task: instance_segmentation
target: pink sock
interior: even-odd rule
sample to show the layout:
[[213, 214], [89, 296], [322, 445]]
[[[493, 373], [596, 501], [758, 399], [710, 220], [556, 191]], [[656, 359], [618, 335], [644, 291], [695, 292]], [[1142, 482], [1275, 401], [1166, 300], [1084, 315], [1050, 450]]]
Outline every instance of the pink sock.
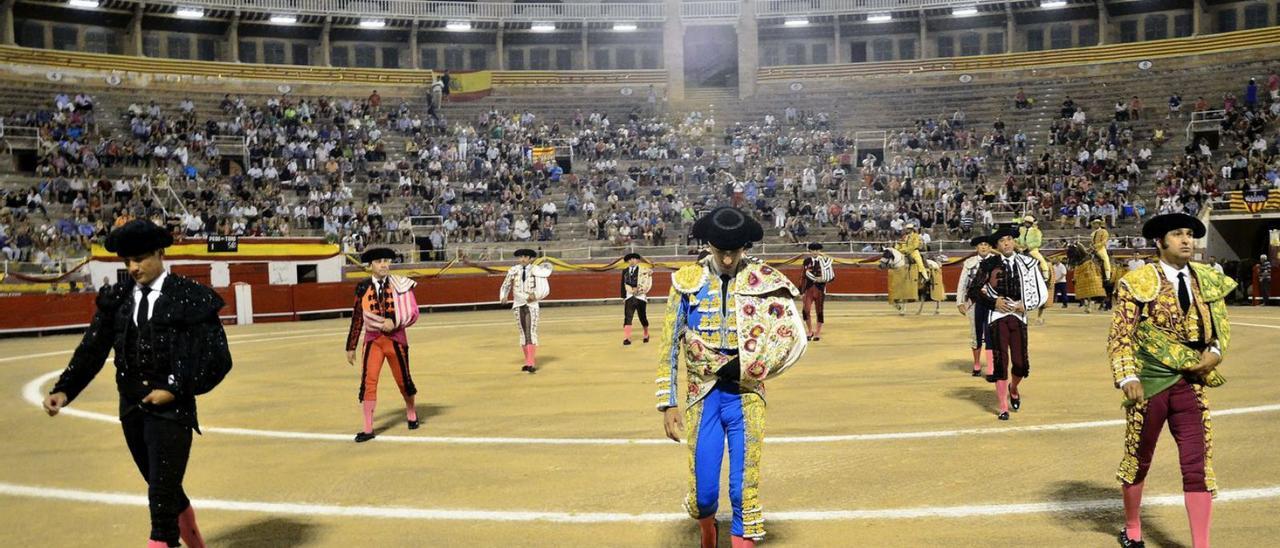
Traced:
[[205, 544], [197, 524], [195, 513], [193, 507], [189, 506], [186, 510], [180, 514], [178, 520], [181, 540], [184, 545], [189, 548], [205, 548]]
[[522, 345], [522, 350], [524, 357], [525, 365], [529, 365], [531, 363], [530, 352], [530, 345]]
[[1187, 492], [1183, 495], [1192, 535], [1193, 548], [1209, 548], [1209, 540], [1212, 509], [1212, 494], [1208, 492]]
[[624, 339], [626, 340], [630, 340], [631, 338], [632, 330], [632, 326], [630, 325], [625, 325], [624, 328]]
[[984, 351], [986, 362], [986, 369], [985, 374], [990, 375], [994, 374], [994, 364], [993, 351], [989, 350]]
[[814, 333], [815, 338], [820, 336], [823, 324], [822, 323], [818, 323]]
[[1144, 483], [1138, 483], [1134, 484], [1126, 484], [1122, 485], [1123, 500], [1125, 519], [1125, 530], [1128, 538], [1135, 541], [1139, 541], [1143, 539], [1140, 516], [1140, 511], [1143, 488]]
[[976, 372], [981, 370], [981, 357], [982, 351], [978, 348], [972, 348], [973, 360], [973, 370]]
[[530, 365], [536, 365], [537, 344], [533, 344], [535, 345], [530, 345], [530, 350], [529, 361]]
[[701, 541], [700, 546], [703, 548], [715, 548], [717, 544], [716, 529], [716, 521], [714, 516], [698, 519], [699, 523], [701, 535]]
[[755, 548], [755, 542], [753, 539], [749, 539], [742, 537], [737, 536], [733, 536], [731, 542], [732, 548]]
[[649, 339], [650, 335], [648, 326], [644, 326], [643, 329], [643, 335], [645, 339]]
[[154, 540], [148, 540], [147, 548], [169, 548], [169, 544], [167, 542]]
[[1008, 412], [1009, 408], [1008, 387], [1008, 381], [998, 380], [996, 383], [996, 390], [999, 406], [999, 411], [1002, 413]]
[[406, 416], [408, 421], [417, 421], [417, 415], [415, 401], [415, 396], [405, 396], [406, 412]]
[[364, 400], [363, 405], [364, 433], [373, 433], [373, 416], [376, 405], [376, 400]]
[[1011, 396], [1018, 397], [1020, 398], [1020, 393], [1018, 387], [1023, 378], [1013, 374], [1010, 389]]

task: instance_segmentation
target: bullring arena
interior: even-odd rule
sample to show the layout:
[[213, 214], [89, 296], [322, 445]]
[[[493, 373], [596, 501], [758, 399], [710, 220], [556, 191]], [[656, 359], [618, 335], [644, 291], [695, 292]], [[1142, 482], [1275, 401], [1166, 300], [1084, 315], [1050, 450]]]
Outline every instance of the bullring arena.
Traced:
[[[1280, 67], [1280, 7], [1275, 0], [989, 0], [495, 1], [6, 0], [0, 3], [0, 478], [0, 546], [172, 547], [557, 546], [747, 547], [1096, 546], [1208, 547], [1217, 546], [1269, 546], [1280, 533], [1280, 335]], [[987, 367], [969, 313], [1012, 372]], [[1125, 437], [1167, 407], [1170, 427]], [[1156, 439], [1149, 476], [1131, 469]], [[1030, 374], [1020, 371], [1019, 333], [1025, 333]], [[647, 327], [623, 319], [647, 306]], [[1129, 412], [1123, 403], [1135, 391], [1147, 401]]]
[[[237, 370], [216, 393], [201, 402], [205, 435], [196, 441], [186, 488], [204, 510], [202, 526], [212, 546], [387, 545], [679, 546], [696, 544], [697, 530], [680, 509], [686, 452], [662, 436], [659, 416], [651, 407], [652, 346], [618, 346], [618, 306], [547, 308], [543, 313], [544, 367], [534, 377], [519, 373], [515, 348], [493, 342], [492, 331], [510, 327], [506, 311], [429, 313], [410, 331], [415, 363], [423, 428], [409, 433], [392, 390], [377, 418], [380, 437], [366, 445], [351, 444], [357, 376], [340, 355], [346, 322], [328, 321], [229, 328]], [[956, 314], [899, 317], [884, 304], [842, 302], [830, 307], [826, 337], [772, 387], [764, 467], [770, 543], [789, 546], [848, 545], [987, 545], [1102, 546], [1112, 541], [1119, 513], [1114, 474], [1122, 428], [1103, 349], [1107, 315], [1049, 311], [1046, 325], [1032, 330], [1034, 373], [1027, 382], [1025, 407], [1008, 424], [994, 421], [994, 395], [982, 380], [970, 377], [963, 318]], [[3, 448], [4, 545], [33, 544], [49, 531], [66, 531], [67, 545], [128, 545], [135, 542], [145, 499], [121, 446], [111, 385], [100, 381], [58, 420], [48, 421], [33, 402], [63, 365], [75, 336], [4, 341], [4, 423], [13, 441]], [[1218, 472], [1223, 484], [1214, 537], [1226, 546], [1267, 544], [1280, 506], [1280, 470], [1272, 457], [1280, 398], [1274, 386], [1277, 315], [1232, 309], [1238, 328], [1228, 387], [1214, 395]], [[1174, 468], [1155, 466], [1149, 484], [1161, 501], [1147, 509], [1146, 535], [1163, 546], [1186, 545], [1184, 516]], [[1158, 449], [1156, 463], [1177, 462], [1171, 443]]]

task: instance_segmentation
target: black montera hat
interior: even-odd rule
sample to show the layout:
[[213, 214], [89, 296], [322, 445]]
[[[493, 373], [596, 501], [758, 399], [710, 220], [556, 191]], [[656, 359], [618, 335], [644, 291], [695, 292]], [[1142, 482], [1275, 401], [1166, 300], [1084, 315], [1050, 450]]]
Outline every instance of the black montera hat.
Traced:
[[1200, 220], [1193, 216], [1182, 213], [1171, 213], [1154, 216], [1143, 225], [1142, 234], [1144, 238], [1153, 239], [1162, 239], [1169, 231], [1185, 228], [1192, 229], [1194, 238], [1203, 238], [1206, 233], [1206, 227]]
[[109, 233], [105, 239], [104, 246], [107, 251], [114, 253], [121, 257], [134, 257], [147, 254], [157, 250], [169, 247], [173, 244], [173, 237], [168, 231], [148, 220], [138, 219], [129, 222]]
[[382, 260], [382, 259], [395, 261], [396, 253], [389, 248], [381, 247], [367, 248], [361, 255], [361, 263], [370, 263], [376, 260]]
[[696, 238], [707, 242], [720, 250], [733, 250], [745, 248], [750, 244], [763, 238], [763, 228], [757, 221], [737, 208], [726, 206], [722, 206], [711, 211], [696, 221], [692, 228], [692, 235]]

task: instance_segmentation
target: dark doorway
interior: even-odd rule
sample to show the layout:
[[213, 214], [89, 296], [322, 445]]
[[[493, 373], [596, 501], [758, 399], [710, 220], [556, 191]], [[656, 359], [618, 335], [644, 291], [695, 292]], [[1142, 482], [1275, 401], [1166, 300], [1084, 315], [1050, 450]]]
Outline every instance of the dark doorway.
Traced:
[[732, 26], [694, 26], [686, 29], [684, 40], [684, 69], [686, 85], [690, 87], [736, 87], [738, 73], [737, 52], [737, 34]]
[[867, 42], [863, 41], [855, 41], [850, 44], [851, 52], [850, 58], [852, 63], [862, 63], [867, 62], [868, 58], [867, 53]]

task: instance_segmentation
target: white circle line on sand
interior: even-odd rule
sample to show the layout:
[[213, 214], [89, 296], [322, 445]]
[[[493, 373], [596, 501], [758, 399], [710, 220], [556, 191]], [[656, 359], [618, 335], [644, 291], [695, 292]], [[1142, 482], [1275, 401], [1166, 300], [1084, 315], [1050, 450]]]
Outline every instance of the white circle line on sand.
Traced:
[[[441, 521], [456, 520], [502, 522], [546, 522], [580, 524], [603, 523], [674, 522], [691, 519], [684, 513], [570, 512], [509, 510], [449, 509], [225, 500], [217, 499], [194, 499], [192, 505], [204, 511], [213, 510], [318, 517], [346, 517]], [[1123, 507], [1118, 497], [1114, 499], [1099, 499], [1032, 503], [918, 507], [864, 510], [811, 510], [770, 512], [768, 516], [771, 521], [829, 521], [983, 517], [1003, 515], [1114, 510]], [[121, 506], [148, 506], [146, 495], [24, 485], [0, 482], [0, 495]], [[1220, 502], [1260, 500], [1280, 497], [1280, 486], [1222, 491], [1216, 499]], [[1184, 504], [1182, 494], [1145, 497], [1144, 505], [1177, 506]]]
[[[1120, 419], [1037, 425], [906, 432], [812, 436], [784, 436], [766, 437], [767, 444], [790, 444], [905, 440], [1033, 432], [1059, 431], [1122, 426], [1125, 422]], [[513, 437], [451, 437], [380, 435], [376, 439], [383, 442], [428, 444], [517, 445], [657, 445], [674, 443], [664, 438], [535, 438]], [[343, 434], [285, 431], [211, 426], [202, 428], [204, 433], [282, 439], [350, 442], [351, 436]], [[40, 376], [25, 385], [22, 392], [23, 399], [40, 408], [44, 397], [42, 386], [59, 375], [61, 371], [53, 371]], [[1217, 416], [1226, 416], [1280, 411], [1280, 403], [1229, 409], [1212, 412]], [[61, 414], [116, 424], [119, 419], [114, 415], [66, 407]]]

